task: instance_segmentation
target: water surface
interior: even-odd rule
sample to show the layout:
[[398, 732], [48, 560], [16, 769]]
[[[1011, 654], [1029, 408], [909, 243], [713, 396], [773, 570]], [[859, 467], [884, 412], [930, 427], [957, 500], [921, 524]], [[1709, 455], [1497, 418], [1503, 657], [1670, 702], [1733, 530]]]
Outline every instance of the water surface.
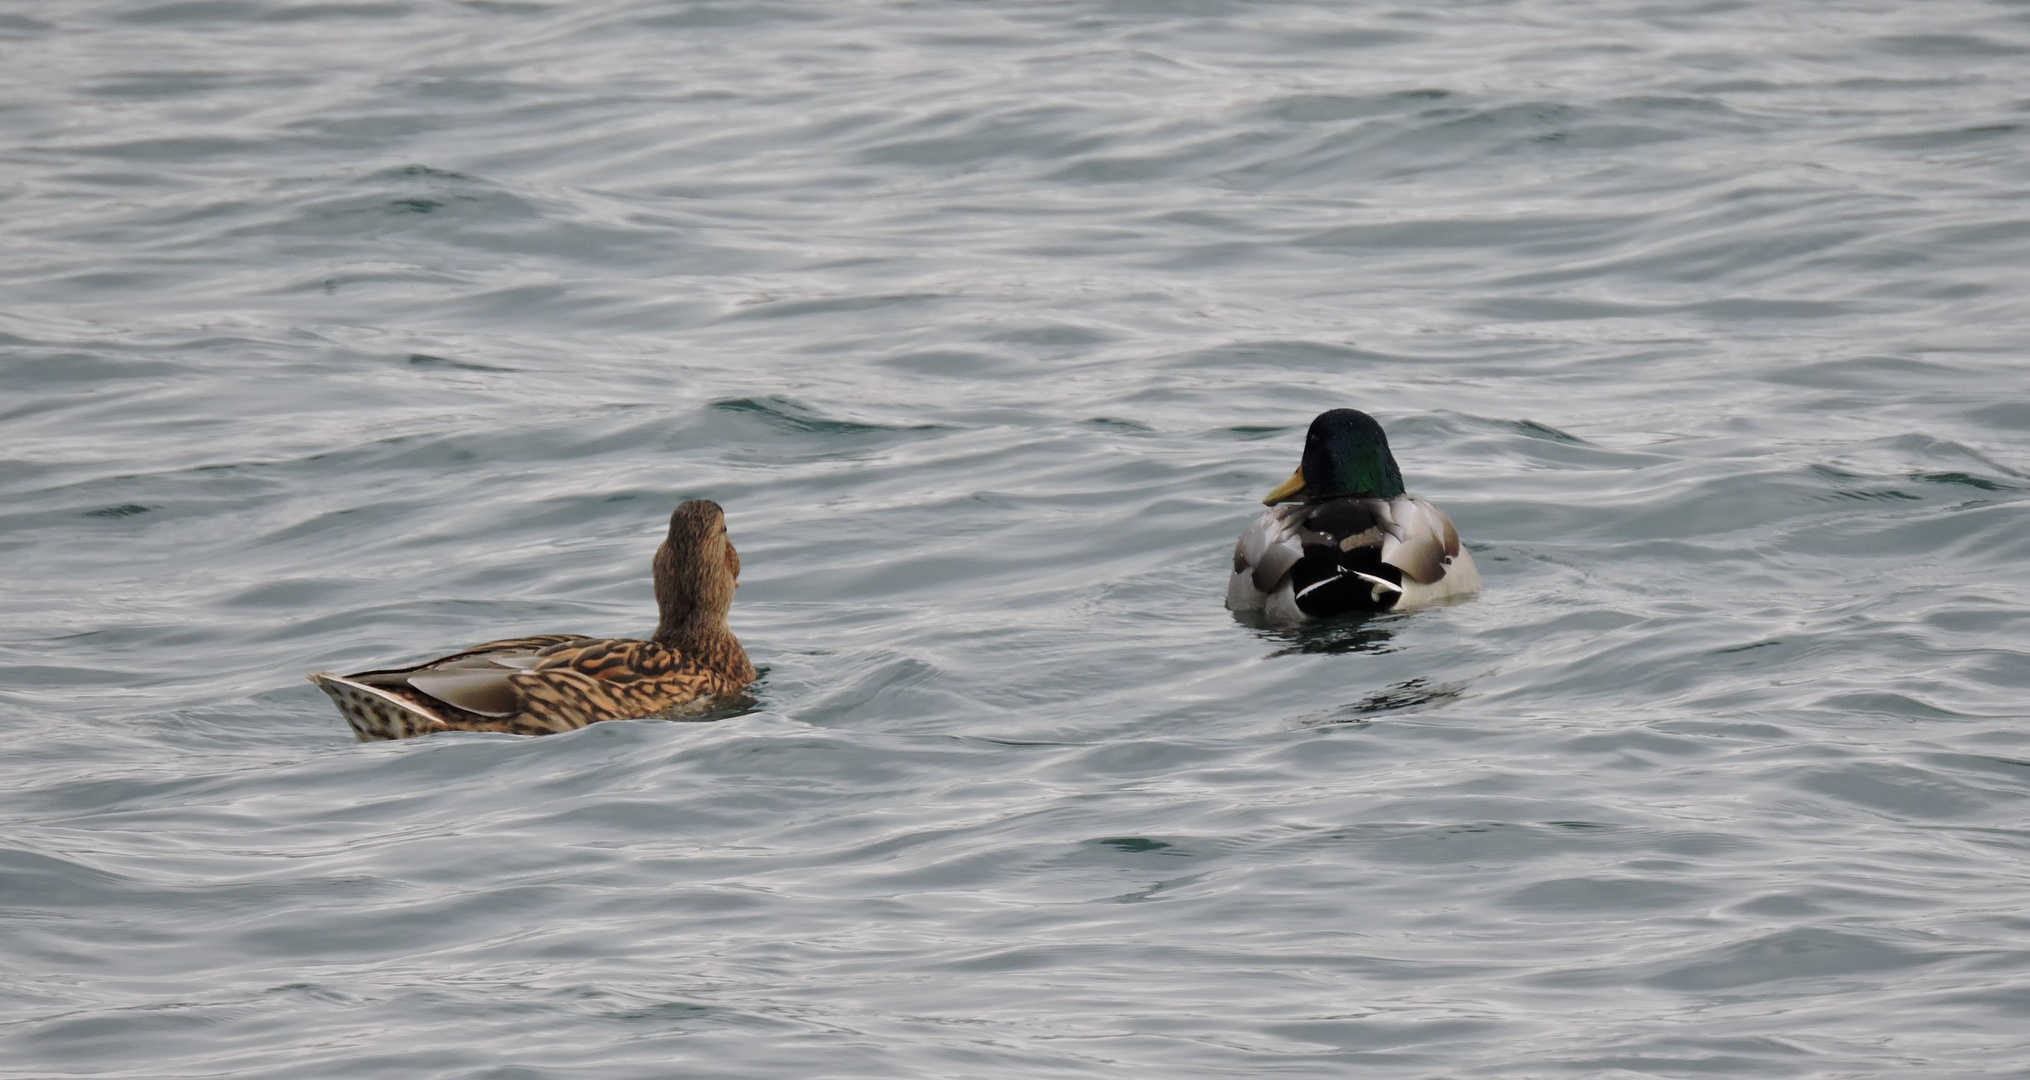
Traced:
[[[76, 1], [0, 13], [0, 1075], [24, 1077], [1934, 1077], [2030, 1075], [2030, 575], [2030, 9], [2019, 3], [1182, 3]], [[645, 633], [653, 623], [647, 560], [677, 500], [721, 501], [746, 567], [733, 624], [766, 672], [753, 709], [709, 723], [615, 722], [544, 740], [469, 734], [360, 746], [303, 672], [378, 667], [522, 632]], [[1487, 578], [1481, 598], [1439, 610], [1290, 632], [1244, 627], [1220, 608], [1232, 540], [1294, 462], [1311, 415], [1362, 407], [1387, 425], [1411, 488], [1449, 509]]]

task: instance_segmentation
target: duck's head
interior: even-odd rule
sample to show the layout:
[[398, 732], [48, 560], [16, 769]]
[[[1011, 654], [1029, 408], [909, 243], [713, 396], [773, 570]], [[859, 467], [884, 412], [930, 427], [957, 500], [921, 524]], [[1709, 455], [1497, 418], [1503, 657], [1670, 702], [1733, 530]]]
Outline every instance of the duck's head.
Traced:
[[1299, 469], [1263, 499], [1268, 506], [1298, 498], [1306, 501], [1347, 496], [1389, 498], [1405, 493], [1401, 472], [1390, 451], [1384, 431], [1372, 417], [1355, 409], [1333, 409], [1316, 416], [1308, 431]]
[[682, 629], [723, 625], [732, 601], [740, 568], [739, 556], [729, 538], [721, 506], [709, 500], [693, 500], [682, 503], [672, 514], [668, 534], [653, 560], [655, 592], [662, 613], [658, 639]]

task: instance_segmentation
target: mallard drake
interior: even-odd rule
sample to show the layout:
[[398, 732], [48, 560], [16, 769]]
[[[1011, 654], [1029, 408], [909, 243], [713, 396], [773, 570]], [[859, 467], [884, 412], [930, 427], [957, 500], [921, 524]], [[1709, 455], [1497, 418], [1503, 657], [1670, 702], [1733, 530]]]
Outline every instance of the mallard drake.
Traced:
[[600, 721], [701, 711], [755, 679], [756, 671], [726, 622], [741, 567], [718, 504], [703, 499], [680, 504], [651, 563], [661, 622], [651, 640], [614, 639], [562, 634], [500, 639], [417, 665], [341, 676], [319, 671], [307, 677], [334, 700], [360, 741], [395, 739], [455, 729], [537, 735], [573, 730]]
[[1430, 502], [1406, 494], [1401, 474], [1380, 424], [1358, 409], [1334, 409], [1316, 416], [1308, 431], [1299, 470], [1262, 500], [1269, 506], [1237, 542], [1226, 601], [1229, 610], [1259, 612], [1275, 623], [1296, 623], [1354, 612], [1404, 611], [1472, 593], [1481, 587], [1477, 569], [1449, 517]]

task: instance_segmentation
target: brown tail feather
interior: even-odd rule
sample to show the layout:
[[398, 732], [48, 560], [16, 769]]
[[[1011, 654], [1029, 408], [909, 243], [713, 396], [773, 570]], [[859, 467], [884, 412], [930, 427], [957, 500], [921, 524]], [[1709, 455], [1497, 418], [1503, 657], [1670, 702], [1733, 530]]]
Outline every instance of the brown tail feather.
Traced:
[[450, 726], [440, 717], [420, 705], [383, 690], [325, 672], [317, 672], [306, 676], [333, 700], [360, 741], [391, 740], [449, 730]]

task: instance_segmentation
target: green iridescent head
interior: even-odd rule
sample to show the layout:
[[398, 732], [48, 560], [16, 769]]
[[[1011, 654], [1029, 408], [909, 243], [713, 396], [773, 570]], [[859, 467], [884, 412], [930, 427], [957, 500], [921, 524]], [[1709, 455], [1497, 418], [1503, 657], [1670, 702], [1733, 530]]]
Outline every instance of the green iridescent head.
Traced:
[[1271, 505], [1297, 498], [1309, 501], [1348, 496], [1388, 498], [1404, 494], [1403, 478], [1380, 425], [1371, 416], [1354, 409], [1335, 409], [1319, 414], [1309, 428], [1299, 470], [1262, 500]]

